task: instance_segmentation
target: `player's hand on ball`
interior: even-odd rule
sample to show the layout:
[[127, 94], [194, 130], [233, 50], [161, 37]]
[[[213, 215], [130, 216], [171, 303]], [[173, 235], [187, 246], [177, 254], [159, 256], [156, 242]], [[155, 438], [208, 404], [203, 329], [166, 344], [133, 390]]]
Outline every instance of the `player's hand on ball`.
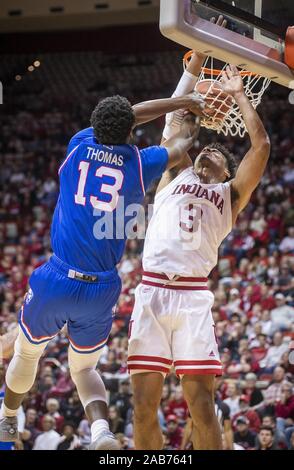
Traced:
[[228, 94], [234, 97], [238, 94], [243, 93], [244, 93], [244, 87], [242, 78], [239, 71], [236, 66], [232, 65], [228, 65], [224, 71], [222, 71], [222, 78], [220, 84], [223, 91]]
[[194, 91], [194, 92], [187, 96], [191, 99], [189, 106], [187, 106], [190, 112], [191, 112], [195, 115], [202, 117], [212, 116], [215, 112], [215, 108], [207, 103], [203, 97], [198, 92]]

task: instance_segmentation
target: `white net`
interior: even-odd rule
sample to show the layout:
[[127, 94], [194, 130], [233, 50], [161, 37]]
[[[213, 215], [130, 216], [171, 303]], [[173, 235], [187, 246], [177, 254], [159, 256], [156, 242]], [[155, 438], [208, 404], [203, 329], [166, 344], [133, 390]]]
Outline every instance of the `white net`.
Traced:
[[[228, 64], [224, 64], [222, 70], [214, 68], [214, 59], [211, 57], [207, 57], [201, 72], [195, 89], [202, 94], [208, 101], [210, 105], [214, 105], [217, 110], [216, 114], [212, 117], [202, 118], [201, 122], [201, 126], [226, 135], [245, 137], [244, 136], [247, 131], [246, 126], [239, 108], [236, 102], [231, 96], [224, 94], [219, 84], [222, 76], [221, 73]], [[260, 104], [263, 94], [270, 84], [271, 80], [256, 74], [251, 73], [243, 69], [239, 69], [240, 73], [243, 79], [245, 92], [255, 109]], [[184, 62], [184, 68], [187, 64], [187, 60], [185, 55]], [[201, 89], [205, 91], [201, 93]]]

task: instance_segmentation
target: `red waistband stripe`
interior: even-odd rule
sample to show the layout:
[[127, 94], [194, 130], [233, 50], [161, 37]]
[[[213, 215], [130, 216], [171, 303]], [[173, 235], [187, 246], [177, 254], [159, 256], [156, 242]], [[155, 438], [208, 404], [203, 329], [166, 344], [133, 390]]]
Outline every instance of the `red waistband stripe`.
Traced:
[[[176, 277], [177, 282], [178, 281], [189, 282], [207, 282], [209, 278], [205, 277], [190, 277], [178, 276], [180, 277]], [[143, 276], [146, 276], [155, 278], [159, 279], [170, 280], [168, 276], [164, 274], [151, 272], [145, 271], [143, 271]]]
[[217, 369], [212, 369], [214, 368], [210, 369], [176, 369], [176, 374], [179, 375], [212, 375], [221, 376], [222, 374], [222, 370], [221, 368]]
[[156, 356], [138, 355], [134, 355], [128, 357], [127, 365], [129, 370], [143, 370], [158, 371], [168, 373], [172, 364], [172, 360], [170, 359], [160, 357]]
[[134, 370], [141, 370], [152, 371], [168, 373], [170, 369], [168, 367], [158, 366], [160, 365], [144, 364], [128, 364], [128, 369], [129, 371]]
[[136, 362], [140, 361], [147, 362], [157, 362], [165, 364], [170, 365], [172, 364], [172, 360], [156, 356], [138, 355], [128, 356], [128, 362]]
[[177, 360], [179, 361], [174, 361], [174, 365], [177, 366], [201, 366], [214, 365], [221, 366], [221, 362], [216, 360]]
[[152, 286], [178, 290], [208, 290], [207, 283], [208, 279], [203, 277], [191, 277], [175, 276], [170, 279], [167, 275], [159, 273], [144, 271], [142, 278], [142, 284]]

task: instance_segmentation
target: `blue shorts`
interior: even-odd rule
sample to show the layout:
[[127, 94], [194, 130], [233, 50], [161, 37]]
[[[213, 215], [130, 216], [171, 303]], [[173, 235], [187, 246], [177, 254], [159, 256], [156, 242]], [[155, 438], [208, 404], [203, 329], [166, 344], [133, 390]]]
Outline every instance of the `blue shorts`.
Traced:
[[121, 290], [121, 281], [116, 269], [110, 271], [98, 273], [82, 273], [88, 275], [97, 276], [97, 281], [89, 282], [68, 277], [70, 270], [76, 270], [53, 255], [49, 261], [34, 271], [29, 280], [29, 288], [19, 314], [19, 323], [28, 340], [34, 344], [40, 344], [48, 341], [58, 334], [66, 322], [67, 324], [70, 344], [75, 351], [81, 353], [91, 353], [100, 349], [106, 344], [112, 325], [114, 314], [114, 308]]

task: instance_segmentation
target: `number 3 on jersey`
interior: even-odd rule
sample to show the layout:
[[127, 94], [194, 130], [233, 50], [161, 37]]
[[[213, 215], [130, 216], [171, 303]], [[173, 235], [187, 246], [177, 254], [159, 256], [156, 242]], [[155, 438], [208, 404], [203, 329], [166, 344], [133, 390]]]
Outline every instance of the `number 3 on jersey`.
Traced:
[[[113, 185], [102, 183], [101, 188], [101, 193], [107, 194], [111, 196], [111, 200], [107, 202], [99, 200], [96, 196], [92, 195], [90, 197], [90, 202], [94, 209], [100, 210], [102, 211], [111, 212], [115, 210], [119, 199], [119, 191], [122, 186], [124, 177], [121, 170], [111, 168], [104, 166], [98, 168], [95, 174], [96, 178], [103, 178], [104, 176], [108, 176], [114, 179], [114, 183]], [[79, 170], [80, 174], [77, 193], [75, 195], [75, 203], [81, 205], [85, 206], [86, 202], [86, 198], [84, 195], [85, 189], [90, 163], [85, 161], [81, 161], [79, 165]]]

